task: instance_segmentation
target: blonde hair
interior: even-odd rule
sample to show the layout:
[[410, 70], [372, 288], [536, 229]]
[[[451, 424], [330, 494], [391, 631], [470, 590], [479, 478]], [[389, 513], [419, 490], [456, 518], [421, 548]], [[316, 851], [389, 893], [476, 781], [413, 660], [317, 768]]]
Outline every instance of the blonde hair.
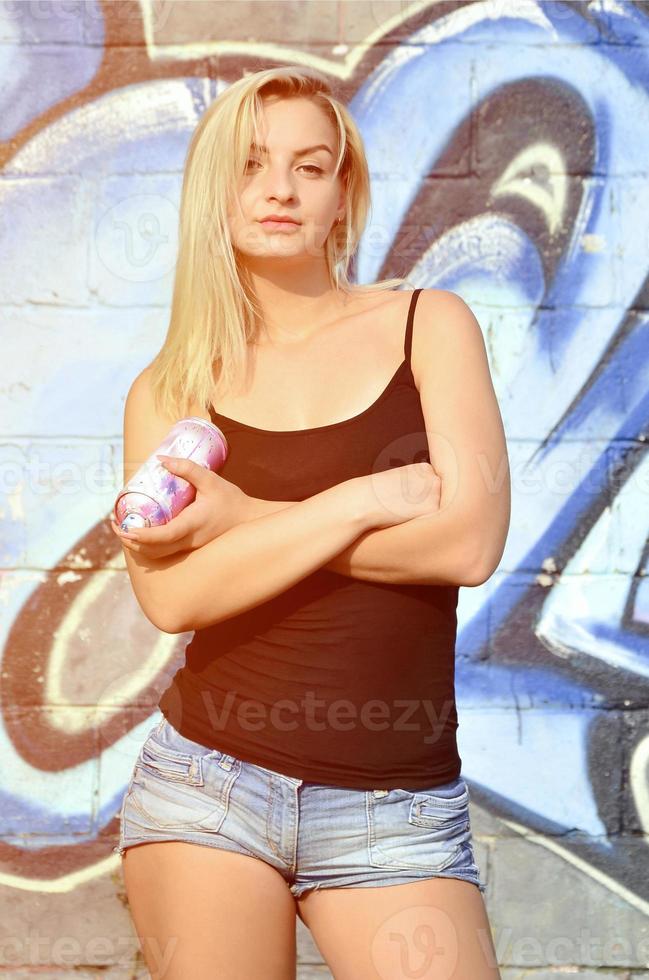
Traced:
[[361, 135], [348, 109], [334, 96], [327, 78], [311, 67], [285, 66], [256, 72], [240, 78], [216, 98], [202, 116], [191, 137], [186, 158], [181, 192], [178, 248], [169, 325], [163, 345], [150, 366], [151, 385], [157, 409], [174, 420], [192, 413], [198, 404], [207, 415], [216, 389], [228, 389], [245, 370], [247, 344], [256, 337], [259, 314], [255, 293], [244, 268], [238, 265], [229, 232], [228, 215], [253, 142], [260, 130], [263, 99], [307, 97], [323, 110], [338, 133], [338, 155], [336, 169], [345, 187], [346, 205], [343, 221], [333, 225], [325, 242], [325, 256], [332, 288], [346, 292], [394, 288], [407, 280], [395, 278], [364, 286], [352, 286], [347, 274], [364, 230], [371, 203], [369, 172]]

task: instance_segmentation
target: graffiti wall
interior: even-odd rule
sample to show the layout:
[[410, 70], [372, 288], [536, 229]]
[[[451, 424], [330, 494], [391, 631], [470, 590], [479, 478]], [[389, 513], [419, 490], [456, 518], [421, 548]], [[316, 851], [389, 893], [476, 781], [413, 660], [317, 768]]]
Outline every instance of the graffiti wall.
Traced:
[[[159, 716], [157, 701], [181, 662], [188, 637], [159, 633], [138, 607], [108, 517], [121, 480], [123, 407], [131, 380], [155, 356], [166, 331], [173, 275], [183, 162], [190, 134], [214, 97], [243, 73], [283, 63], [314, 65], [329, 74], [361, 128], [372, 174], [372, 216], [355, 265], [358, 282], [405, 275], [414, 286], [448, 288], [466, 299], [482, 326], [508, 440], [512, 479], [512, 525], [500, 567], [485, 585], [460, 591], [457, 684], [460, 753], [471, 792], [474, 834], [502, 977], [649, 978], [649, 618], [648, 557], [649, 287], [649, 7], [625, 0], [539, 0], [284, 2], [6, 0], [0, 4], [0, 305], [3, 356], [0, 360], [0, 756], [0, 967], [11, 977], [60, 975], [146, 976], [126, 906], [116, 845], [119, 808], [137, 751]], [[305, 935], [300, 948], [301, 976], [329, 975]]]

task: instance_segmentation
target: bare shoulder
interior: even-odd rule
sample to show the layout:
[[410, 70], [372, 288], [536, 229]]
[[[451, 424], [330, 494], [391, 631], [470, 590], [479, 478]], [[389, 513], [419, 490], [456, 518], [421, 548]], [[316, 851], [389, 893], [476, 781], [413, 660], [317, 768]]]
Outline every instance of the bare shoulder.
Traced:
[[418, 298], [413, 327], [412, 358], [412, 371], [418, 386], [425, 373], [435, 369], [436, 373], [443, 372], [449, 365], [449, 359], [473, 355], [479, 359], [486, 360], [486, 349], [481, 326], [469, 305], [457, 294], [449, 290], [424, 288]]
[[[423, 288], [419, 297], [417, 312], [425, 318], [435, 324], [439, 324], [441, 320], [448, 323], [450, 321], [454, 328], [471, 332], [471, 325], [480, 329], [479, 324], [469, 305], [456, 293], [449, 290], [429, 288]], [[430, 331], [419, 331], [423, 333]]]
[[124, 470], [124, 483], [139, 467], [155, 450], [176, 420], [161, 414], [156, 407], [151, 381], [151, 365], [142, 370], [133, 380], [127, 394], [124, 410], [123, 430]]
[[148, 365], [137, 374], [131, 383], [127, 395], [126, 404], [137, 402], [140, 406], [145, 402], [153, 402], [153, 395], [151, 387], [151, 376], [152, 372], [151, 365]]
[[152, 368], [149, 364], [137, 374], [130, 385], [125, 402], [124, 417], [125, 428], [131, 428], [140, 420], [147, 425], [165, 425], [170, 426], [175, 420], [166, 417], [160, 413], [156, 406], [152, 382]]
[[[125, 416], [128, 408], [128, 416], [138, 413], [142, 413], [155, 420], [170, 427], [177, 419], [164, 415], [159, 411], [154, 395], [152, 381], [152, 365], [148, 365], [133, 379], [126, 398]], [[194, 403], [188, 414], [197, 415], [209, 420], [209, 416], [202, 410], [198, 404]]]

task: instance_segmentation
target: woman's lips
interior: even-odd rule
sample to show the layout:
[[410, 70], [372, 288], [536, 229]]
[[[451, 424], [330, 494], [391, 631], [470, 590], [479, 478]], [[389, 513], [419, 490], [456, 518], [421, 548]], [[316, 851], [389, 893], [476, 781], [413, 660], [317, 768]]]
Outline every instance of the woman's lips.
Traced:
[[285, 221], [267, 220], [259, 222], [265, 229], [272, 231], [278, 230], [279, 231], [290, 231], [298, 228], [300, 224], [290, 221]]

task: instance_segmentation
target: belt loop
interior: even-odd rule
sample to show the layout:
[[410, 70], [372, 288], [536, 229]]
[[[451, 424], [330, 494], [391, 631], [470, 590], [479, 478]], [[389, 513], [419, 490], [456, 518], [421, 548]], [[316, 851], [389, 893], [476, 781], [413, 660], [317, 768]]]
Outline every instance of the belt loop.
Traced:
[[389, 791], [390, 790], [384, 789], [374, 789], [373, 792], [375, 798], [384, 797], [382, 796], [388, 795]]

